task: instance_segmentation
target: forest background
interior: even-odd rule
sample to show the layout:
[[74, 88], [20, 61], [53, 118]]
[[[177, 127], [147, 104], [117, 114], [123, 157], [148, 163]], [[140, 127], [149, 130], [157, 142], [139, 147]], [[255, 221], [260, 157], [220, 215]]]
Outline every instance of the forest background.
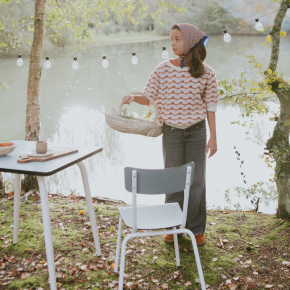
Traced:
[[[132, 16], [133, 19], [126, 18], [122, 22], [116, 13], [112, 12], [100, 14], [99, 17], [100, 26], [96, 26], [93, 20], [87, 19], [87, 28], [82, 40], [73, 37], [71, 29], [63, 26], [59, 32], [47, 26], [45, 36], [44, 51], [48, 52], [58, 47], [58, 48], [71, 46], [73, 41], [75, 44], [82, 43], [86, 47], [93, 45], [102, 45], [107, 41], [118, 40], [118, 42], [127, 41], [132, 41], [133, 37], [142, 41], [151, 40], [156, 40], [158, 36], [168, 36], [172, 23], [182, 23], [186, 22], [194, 24], [209, 35], [213, 35], [222, 34], [224, 29], [230, 29], [230, 34], [251, 35], [260, 35], [262, 34], [254, 29], [255, 21], [250, 21], [261, 15], [265, 15], [279, 8], [280, 3], [271, 1], [249, 0], [240, 1], [236, 0], [209, 0], [201, 1], [183, 0], [179, 1], [175, 0], [171, 2], [173, 6], [181, 7], [182, 11], [175, 9], [168, 9], [159, 15], [153, 16], [150, 11], [158, 12], [158, 1], [152, 0], [148, 0], [149, 6], [148, 16], [142, 19], [139, 24], [134, 24], [134, 16], [138, 16], [138, 10], [136, 10]], [[20, 2], [10, 1], [1, 7], [0, 24], [0, 54], [13, 55], [20, 53], [25, 54], [29, 54], [33, 35], [33, 13], [35, 4], [33, 0], [21, 0]], [[272, 25], [275, 14], [275, 12], [260, 20], [266, 28], [263, 34], [267, 35], [269, 31], [268, 27]], [[286, 31], [290, 31], [290, 20], [286, 17], [283, 22], [282, 30]], [[65, 1], [59, 0], [57, 5], [65, 11]], [[4, 40], [11, 37], [15, 39], [14, 44]], [[53, 17], [53, 14], [48, 14], [46, 18]], [[83, 20], [80, 16], [78, 21], [82, 22]], [[91, 42], [88, 40], [91, 33]]]

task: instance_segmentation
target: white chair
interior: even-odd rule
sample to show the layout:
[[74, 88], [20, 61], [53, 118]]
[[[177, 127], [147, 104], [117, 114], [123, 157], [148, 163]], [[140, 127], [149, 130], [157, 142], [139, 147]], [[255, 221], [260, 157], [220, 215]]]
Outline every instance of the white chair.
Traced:
[[[122, 220], [131, 229], [131, 233], [126, 236], [122, 243], [119, 279], [119, 290], [123, 289], [123, 279], [124, 273], [126, 245], [129, 240], [138, 237], [152, 236], [168, 234], [173, 234], [176, 259], [176, 265], [180, 267], [180, 263], [177, 234], [181, 233], [185, 233], [189, 235], [192, 241], [194, 253], [199, 275], [202, 290], [206, 289], [201, 265], [196, 242], [194, 234], [189, 230], [185, 228], [187, 216], [188, 202], [190, 186], [193, 184], [193, 176], [195, 164], [192, 162], [179, 167], [157, 170], [150, 170], [125, 167], [125, 187], [127, 191], [132, 192], [132, 207], [124, 207], [118, 208], [120, 213], [118, 233], [114, 272], [118, 273], [120, 247], [122, 228]], [[170, 203], [162, 205], [148, 206], [137, 206], [137, 194], [170, 194], [184, 190], [184, 198], [183, 213], [178, 203]], [[144, 232], [140, 233], [136, 230], [158, 230], [160, 231]], [[159, 229], [169, 229], [171, 230], [161, 231]], [[179, 225], [180, 229], [176, 229]]]

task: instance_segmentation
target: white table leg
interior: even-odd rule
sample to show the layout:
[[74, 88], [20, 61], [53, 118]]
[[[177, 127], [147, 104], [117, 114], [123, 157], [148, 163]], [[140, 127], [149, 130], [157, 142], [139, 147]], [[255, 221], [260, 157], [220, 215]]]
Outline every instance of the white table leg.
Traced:
[[13, 244], [16, 244], [18, 240], [18, 236], [19, 220], [20, 202], [21, 181], [21, 175], [19, 174], [14, 174], [14, 218], [13, 237]]
[[55, 290], [57, 289], [56, 284], [55, 269], [54, 260], [54, 255], [52, 237], [51, 231], [50, 216], [49, 207], [48, 194], [44, 178], [43, 176], [37, 176], [38, 183], [40, 194], [41, 201], [42, 213], [44, 232], [45, 242], [47, 261], [49, 273], [50, 287], [51, 290]]
[[101, 250], [98, 233], [98, 229], [97, 227], [95, 214], [92, 200], [90, 190], [87, 174], [85, 166], [83, 162], [80, 162], [76, 164], [79, 166], [82, 176], [84, 187], [86, 199], [89, 215], [90, 221], [94, 239], [96, 249], [97, 253], [98, 256], [102, 255]]

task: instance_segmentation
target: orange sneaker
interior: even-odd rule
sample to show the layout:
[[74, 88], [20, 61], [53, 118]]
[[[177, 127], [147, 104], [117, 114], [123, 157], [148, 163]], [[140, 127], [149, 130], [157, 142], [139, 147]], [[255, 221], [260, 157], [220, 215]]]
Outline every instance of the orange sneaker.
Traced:
[[168, 235], [164, 235], [164, 241], [170, 243], [168, 242], [173, 242], [174, 240], [173, 234], [166, 234]]
[[198, 234], [200, 235], [195, 235], [196, 242], [198, 246], [200, 246], [204, 244], [205, 244], [205, 235], [203, 234]]

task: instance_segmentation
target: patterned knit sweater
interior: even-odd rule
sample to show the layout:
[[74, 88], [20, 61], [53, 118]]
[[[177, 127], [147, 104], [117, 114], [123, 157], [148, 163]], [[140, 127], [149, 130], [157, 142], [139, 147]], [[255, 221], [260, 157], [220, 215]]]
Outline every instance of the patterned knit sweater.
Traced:
[[219, 93], [214, 70], [204, 62], [205, 72], [201, 77], [197, 78], [192, 77], [187, 67], [181, 68], [174, 65], [168, 59], [155, 67], [144, 88], [143, 93], [153, 98], [155, 101], [157, 108], [159, 120], [163, 121], [167, 124], [175, 127], [183, 129], [193, 125], [203, 120], [207, 117], [207, 111], [216, 112], [219, 98]]

